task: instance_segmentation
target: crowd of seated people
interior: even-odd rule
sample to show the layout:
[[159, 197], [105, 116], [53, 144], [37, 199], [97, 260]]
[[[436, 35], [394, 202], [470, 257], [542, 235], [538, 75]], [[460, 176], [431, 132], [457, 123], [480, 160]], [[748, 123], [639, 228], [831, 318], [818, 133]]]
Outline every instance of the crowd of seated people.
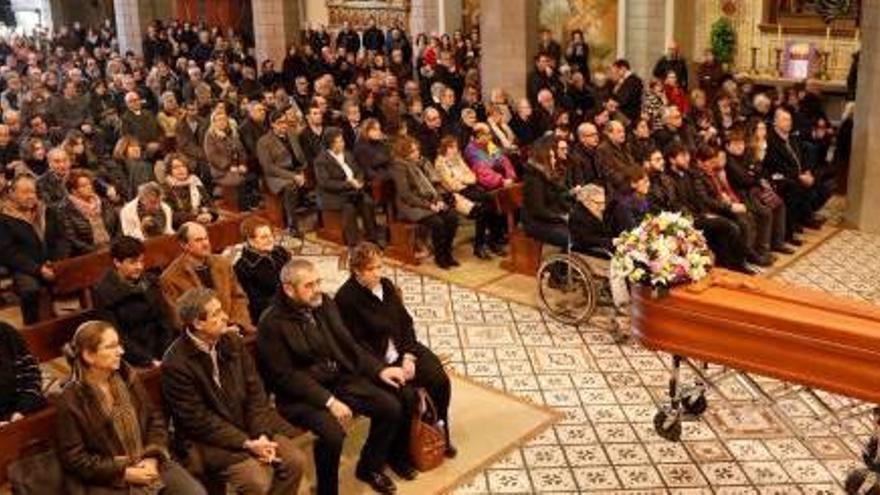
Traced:
[[[56, 260], [109, 249], [111, 264], [91, 292], [100, 320], [78, 327], [67, 353], [74, 373], [59, 401], [59, 457], [67, 473], [86, 485], [126, 494], [133, 486], [166, 493], [202, 493], [201, 480], [220, 480], [245, 493], [293, 493], [302, 480], [303, 454], [290, 442], [297, 426], [314, 432], [318, 493], [337, 494], [339, 455], [354, 414], [369, 418], [372, 426], [355, 474], [381, 494], [395, 492], [386, 464], [403, 480], [417, 475], [406, 454], [415, 387], [424, 388], [435, 402], [447, 436], [447, 457], [456, 453], [449, 434], [450, 382], [436, 354], [418, 342], [399, 291], [381, 272], [385, 233], [376, 209], [384, 206], [386, 221], [413, 222], [428, 231], [435, 264], [446, 270], [460, 265], [452, 251], [462, 218], [474, 220], [473, 255], [481, 260], [506, 255], [507, 223], [493, 196], [520, 183], [525, 197], [519, 216], [524, 233], [542, 243], [607, 254], [618, 234], [634, 227], [648, 214], [666, 210], [688, 213], [706, 236], [719, 265], [752, 274], [800, 244], [800, 232], [822, 226], [818, 212], [830, 196], [836, 171], [826, 159], [834, 136], [815, 87], [808, 85], [782, 94], [733, 81], [709, 58], [700, 65], [699, 88], [688, 88], [687, 66], [674, 46], [658, 63], [648, 87], [622, 58], [604, 72], [589, 73], [589, 47], [580, 33], [564, 49], [544, 31], [524, 99], [513, 101], [502, 88], [480, 88], [478, 32], [411, 39], [398, 26], [384, 32], [372, 22], [361, 34], [345, 25], [334, 41], [325, 29], [309, 30], [304, 44], [291, 47], [279, 71], [267, 60], [257, 65], [238, 34], [180, 22], [149, 26], [142, 57], [114, 52], [114, 30], [62, 29], [52, 36], [0, 38], [3, 65], [0, 80], [0, 261], [12, 277], [25, 325], [37, 323], [46, 311], [42, 295], [55, 279]], [[300, 234], [299, 210], [316, 206], [324, 213], [339, 212], [352, 275], [333, 299], [322, 292], [316, 268], [276, 243], [273, 224], [254, 215], [242, 222], [243, 251], [237, 260], [214, 254], [206, 226], [217, 220], [223, 207], [247, 211], [265, 206], [269, 194], [279, 200], [287, 232]], [[0, 427], [44, 406], [38, 367], [15, 329], [3, 327], [0, 337]], [[162, 369], [162, 396], [176, 428], [172, 443], [159, 410], [147, 397], [130, 367]], [[181, 254], [159, 273], [145, 269], [145, 239], [175, 234]], [[386, 182], [394, 194], [379, 206], [374, 193]], [[94, 418], [108, 419], [114, 428], [95, 432]], [[247, 349], [246, 339], [256, 341], [255, 358]]]

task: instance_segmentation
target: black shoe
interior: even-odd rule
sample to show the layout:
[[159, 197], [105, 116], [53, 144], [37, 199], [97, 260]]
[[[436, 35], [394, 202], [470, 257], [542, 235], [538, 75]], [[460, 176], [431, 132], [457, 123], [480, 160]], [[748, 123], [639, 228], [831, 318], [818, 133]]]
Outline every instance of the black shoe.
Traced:
[[435, 264], [440, 268], [446, 270], [451, 269], [452, 265], [446, 258], [438, 256], [435, 256]]
[[814, 217], [807, 220], [803, 224], [803, 226], [809, 229], [813, 230], [817, 230], [821, 229], [825, 222], [816, 217]]
[[747, 261], [752, 264], [756, 265], [760, 267], [768, 267], [773, 264], [773, 260], [769, 254], [760, 254], [754, 253], [747, 256]]
[[453, 446], [451, 444], [447, 444], [447, 445], [445, 449], [444, 454], [446, 458], [455, 458], [457, 455], [457, 449]]
[[396, 493], [396, 485], [388, 476], [381, 472], [363, 473], [355, 471], [357, 479], [369, 485], [376, 493], [390, 495]]
[[462, 264], [450, 255], [449, 255], [447, 259], [448, 264], [452, 267], [458, 267]]
[[389, 466], [394, 473], [400, 478], [407, 481], [411, 481], [417, 478], [419, 472], [410, 463], [405, 461], [399, 462], [390, 462]]
[[795, 249], [785, 244], [781, 244], [783, 245], [774, 246], [771, 250], [778, 253], [782, 254], [791, 255], [795, 253], [796, 251]]
[[804, 227], [801, 223], [801, 225], [795, 225], [793, 228], [794, 233], [799, 234], [805, 233], [804, 232]]
[[500, 257], [506, 257], [507, 253], [503, 246], [503, 244], [499, 242], [493, 242], [489, 244], [489, 249], [496, 255]]
[[478, 246], [474, 248], [474, 256], [482, 260], [488, 260], [492, 259], [492, 256], [485, 246]]
[[792, 236], [793, 237], [786, 239], [786, 243], [790, 244], [796, 247], [800, 247], [804, 244], [802, 240], [799, 238]]
[[753, 265], [748, 263], [744, 263], [739, 266], [734, 268], [734, 270], [747, 275], [757, 275], [763, 272]]

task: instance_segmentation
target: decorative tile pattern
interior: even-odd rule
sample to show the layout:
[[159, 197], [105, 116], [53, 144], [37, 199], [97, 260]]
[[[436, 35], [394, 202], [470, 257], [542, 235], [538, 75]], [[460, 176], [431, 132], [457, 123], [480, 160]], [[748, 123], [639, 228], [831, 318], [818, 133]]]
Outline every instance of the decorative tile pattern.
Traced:
[[[455, 369], [495, 388], [561, 410], [566, 418], [498, 461], [453, 492], [457, 494], [545, 493], [624, 493], [737, 494], [790, 493], [823, 494], [840, 493], [847, 472], [859, 464], [858, 455], [870, 425], [861, 418], [849, 422], [843, 431], [815, 421], [816, 398], [782, 382], [753, 376], [764, 389], [781, 398], [775, 411], [755, 405], [756, 396], [738, 372], [711, 367], [717, 388], [709, 392], [709, 410], [701, 417], [683, 422], [682, 442], [672, 443], [657, 436], [652, 423], [658, 405], [666, 403], [670, 361], [667, 356], [646, 349], [633, 342], [615, 343], [604, 326], [609, 316], [600, 311], [591, 323], [574, 328], [561, 325], [535, 309], [417, 274], [389, 264], [386, 274], [402, 288], [421, 340], [449, 359]], [[844, 230], [777, 274], [780, 279], [880, 303], [880, 237]], [[331, 250], [309, 242], [302, 252], [317, 262], [328, 291], [332, 293], [345, 279]], [[845, 407], [847, 400], [819, 392], [821, 400], [836, 407]], [[792, 427], [806, 434], [800, 439]], [[682, 375], [689, 381], [693, 378], [689, 372]]]

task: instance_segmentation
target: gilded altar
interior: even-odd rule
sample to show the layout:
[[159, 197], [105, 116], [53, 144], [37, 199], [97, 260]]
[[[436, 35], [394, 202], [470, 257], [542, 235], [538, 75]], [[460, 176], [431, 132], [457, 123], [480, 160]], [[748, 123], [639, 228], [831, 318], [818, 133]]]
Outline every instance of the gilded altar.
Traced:
[[369, 19], [374, 18], [377, 26], [389, 26], [396, 25], [407, 26], [409, 22], [410, 0], [331, 0], [327, 2], [329, 24], [331, 28], [339, 27], [347, 20], [353, 28], [357, 29], [366, 27]]

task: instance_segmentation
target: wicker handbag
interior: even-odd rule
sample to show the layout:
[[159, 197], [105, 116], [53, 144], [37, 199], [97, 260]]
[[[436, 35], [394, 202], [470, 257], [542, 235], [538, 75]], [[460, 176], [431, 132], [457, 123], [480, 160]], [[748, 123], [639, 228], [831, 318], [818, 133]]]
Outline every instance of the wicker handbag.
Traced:
[[413, 465], [420, 471], [429, 471], [443, 463], [446, 446], [445, 435], [442, 429], [438, 424], [436, 409], [430, 397], [423, 388], [417, 388], [416, 392], [418, 397], [418, 407], [414, 410], [411, 427], [410, 450], [410, 455]]

